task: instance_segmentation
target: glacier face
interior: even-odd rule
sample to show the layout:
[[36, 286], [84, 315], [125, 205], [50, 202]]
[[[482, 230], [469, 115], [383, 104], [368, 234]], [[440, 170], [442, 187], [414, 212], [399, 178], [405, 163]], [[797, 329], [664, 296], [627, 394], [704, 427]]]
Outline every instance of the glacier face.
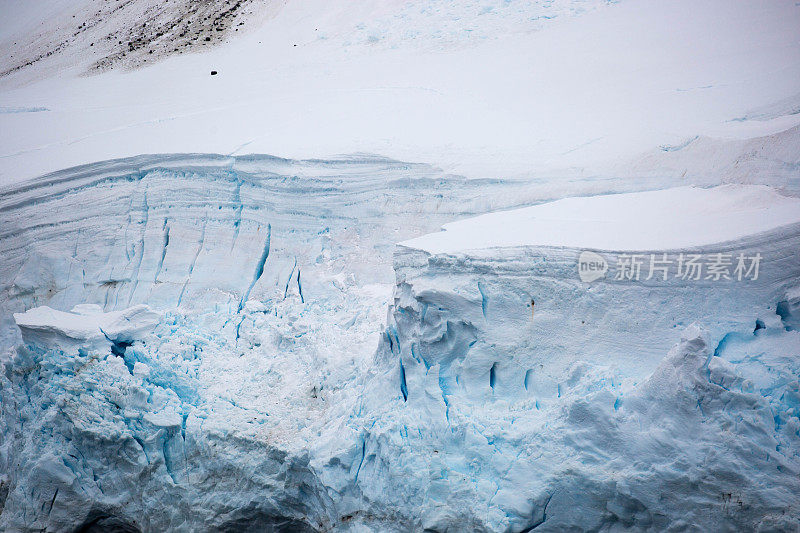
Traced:
[[[775, 216], [782, 199], [771, 199], [759, 208], [758, 189], [721, 187], [709, 193], [677, 190], [581, 199], [584, 210], [558, 209], [566, 222], [587, 219], [602, 228], [611, 219], [625, 219], [626, 201], [657, 218], [661, 201], [679, 214], [693, 214], [673, 196], [688, 193], [706, 204], [694, 234], [679, 232], [688, 243], [715, 232], [714, 222], [725, 222], [734, 204], [740, 238], [682, 249], [682, 254], [763, 256], [758, 280], [663, 278], [617, 279], [614, 269], [603, 279], [584, 284], [576, 274], [580, 248], [539, 245], [485, 245], [523, 237], [500, 234], [506, 228], [525, 235], [524, 223], [539, 223], [529, 234], [533, 242], [548, 241], [547, 225], [561, 226], [551, 211], [560, 202], [448, 224], [445, 231], [402, 243], [395, 255], [397, 283], [385, 335], [377, 357], [395, 365], [394, 377], [411, 420], [426, 420], [424, 437], [441, 455], [438, 503], [447, 511], [428, 525], [437, 531], [465, 519], [451, 511], [479, 502], [485, 505], [477, 515], [490, 518], [490, 529], [523, 531], [532, 526], [554, 531], [635, 529], [678, 530], [795, 530], [798, 526], [797, 475], [800, 428], [796, 401], [800, 339], [794, 325], [799, 275], [797, 257], [800, 208], [790, 199], [784, 221]], [[748, 211], [734, 197], [748, 189], [751, 214], [775, 228], [747, 235]], [[677, 249], [653, 249], [635, 253], [676, 259]], [[620, 265], [625, 253], [597, 249], [610, 264]], [[649, 219], [629, 229], [636, 238], [648, 233]], [[621, 213], [602, 214], [593, 207], [613, 202]], [[589, 226], [571, 239], [580, 241], [593, 233]], [[397, 442], [394, 453], [403, 454], [405, 446]], [[614, 237], [625, 251], [624, 235]], [[469, 494], [459, 503], [459, 489]], [[706, 193], [724, 196], [702, 199]]]
[[[670, 181], [546, 183], [463, 179], [429, 167], [365, 156], [329, 161], [296, 161], [273, 158], [173, 155], [107, 162], [73, 169], [4, 191], [0, 199], [0, 252], [3, 372], [0, 376], [0, 529], [13, 530], [432, 531], [621, 530], [625, 529], [792, 530], [800, 526], [800, 424], [797, 223], [702, 249], [764, 254], [763, 274], [752, 284], [599, 281], [587, 287], [576, 277], [576, 248], [523, 246], [433, 254], [399, 243], [458, 219], [562, 196], [669, 186]], [[613, 260], [620, 251], [599, 250]]]

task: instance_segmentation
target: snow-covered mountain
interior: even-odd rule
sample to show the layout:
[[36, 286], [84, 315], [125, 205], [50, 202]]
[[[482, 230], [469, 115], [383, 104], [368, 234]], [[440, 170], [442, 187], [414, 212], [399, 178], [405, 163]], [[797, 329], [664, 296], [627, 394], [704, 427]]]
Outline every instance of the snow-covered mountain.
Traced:
[[45, 0], [0, 2], [0, 130], [0, 531], [794, 531], [800, 529], [800, 92], [800, 9], [795, 2], [459, 1], [275, 2], [264, 0]]

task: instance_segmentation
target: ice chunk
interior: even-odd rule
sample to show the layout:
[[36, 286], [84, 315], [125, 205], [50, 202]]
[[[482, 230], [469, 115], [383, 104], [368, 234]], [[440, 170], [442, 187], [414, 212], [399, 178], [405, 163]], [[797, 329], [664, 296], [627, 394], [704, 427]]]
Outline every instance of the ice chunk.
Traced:
[[141, 304], [118, 312], [111, 312], [100, 316], [98, 325], [104, 334], [111, 340], [117, 342], [129, 342], [141, 337], [150, 331], [157, 325], [161, 316], [158, 312], [152, 311], [147, 305]]
[[22, 332], [23, 340], [28, 344], [34, 344], [42, 346], [57, 346], [67, 351], [80, 346], [95, 348], [107, 347], [117, 343], [129, 343], [151, 331], [160, 322], [160, 314], [151, 310], [147, 305], [139, 305], [120, 311], [104, 313], [100, 307], [92, 304], [79, 304], [70, 312], [59, 311], [46, 306], [37, 307], [22, 313], [14, 313], [14, 319]]

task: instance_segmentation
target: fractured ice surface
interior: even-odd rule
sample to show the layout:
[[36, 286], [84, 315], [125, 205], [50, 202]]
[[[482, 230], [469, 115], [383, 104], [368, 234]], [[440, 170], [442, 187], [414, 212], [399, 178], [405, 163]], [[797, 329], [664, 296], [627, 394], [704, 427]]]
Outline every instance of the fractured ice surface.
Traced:
[[[634, 250], [643, 253], [761, 253], [762, 269], [756, 280], [614, 280], [614, 264], [629, 248], [605, 248], [584, 242], [527, 243], [427, 251], [407, 241], [460, 218], [537, 203], [555, 192], [533, 183], [462, 180], [427, 167], [367, 157], [328, 161], [173, 156], [93, 165], [54, 175], [0, 195], [3, 330], [0, 339], [0, 530], [4, 530], [259, 531], [531, 531], [653, 529], [696, 530], [794, 530], [800, 527], [800, 334], [797, 329], [800, 230], [794, 200], [757, 187], [695, 191], [730, 209], [717, 214], [736, 227], [721, 237]], [[584, 243], [612, 265], [605, 277], [588, 284], [578, 279], [577, 256]], [[642, 209], [637, 216], [644, 228], [655, 220], [657, 209]], [[682, 192], [647, 193], [655, 206]], [[589, 212], [608, 198], [575, 200]], [[573, 184], [574, 192], [597, 192], [597, 183]], [[418, 242], [450, 236], [457, 223]], [[693, 211], [686, 202], [675, 202], [675, 216]], [[517, 227], [507, 223], [495, 228], [498, 238]], [[728, 217], [735, 208], [761, 217]]]

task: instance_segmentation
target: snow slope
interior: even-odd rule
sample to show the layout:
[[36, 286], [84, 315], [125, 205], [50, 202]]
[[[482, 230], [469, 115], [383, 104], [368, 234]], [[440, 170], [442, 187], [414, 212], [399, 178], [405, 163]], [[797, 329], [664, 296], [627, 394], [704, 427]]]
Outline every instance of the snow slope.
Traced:
[[[370, 152], [402, 160], [424, 162], [467, 176], [500, 177], [556, 174], [615, 175], [608, 169], [662, 146], [678, 151], [698, 135], [728, 140], [769, 136], [797, 126], [800, 84], [800, 47], [796, 38], [800, 9], [792, 0], [761, 3], [723, 1], [633, 2], [466, 2], [448, 2], [288, 3], [243, 33], [202, 53], [183, 53], [133, 71], [116, 69], [97, 76], [83, 75], [104, 54], [79, 47], [0, 79], [0, 131], [4, 140], [0, 157], [0, 179], [10, 183], [86, 162], [149, 153], [266, 153], [295, 158], [327, 157], [332, 154]], [[792, 129], [790, 153], [797, 153], [798, 134]]]

